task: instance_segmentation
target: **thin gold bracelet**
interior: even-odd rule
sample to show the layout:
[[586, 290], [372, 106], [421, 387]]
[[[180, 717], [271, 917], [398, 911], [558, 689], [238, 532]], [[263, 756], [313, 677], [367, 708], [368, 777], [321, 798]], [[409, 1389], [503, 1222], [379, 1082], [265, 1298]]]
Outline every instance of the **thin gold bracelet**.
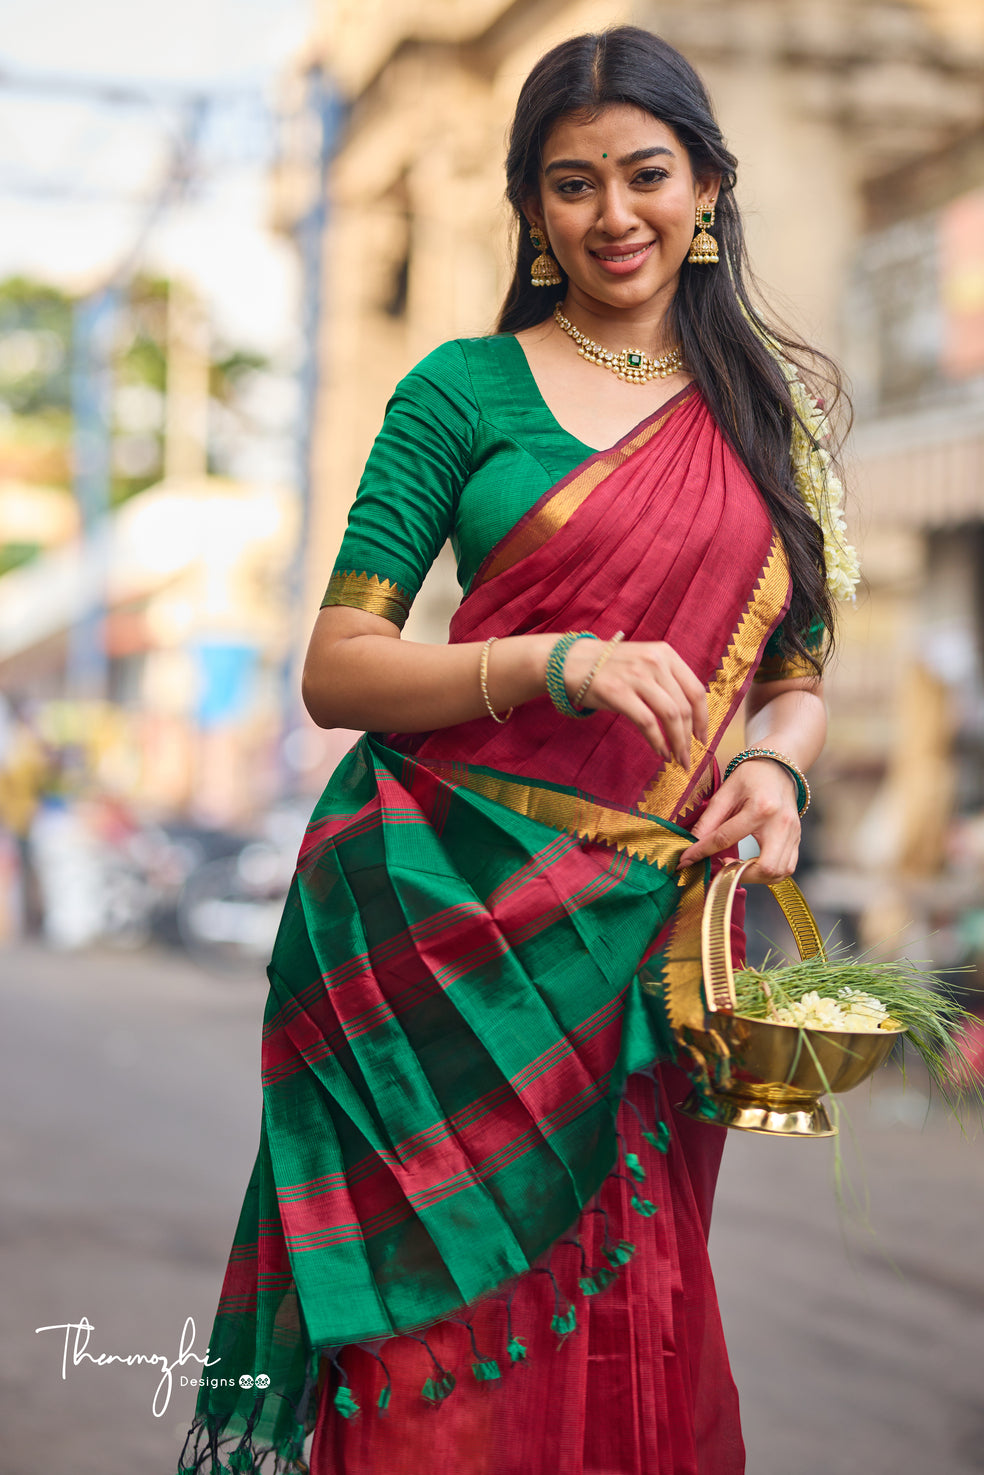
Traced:
[[485, 642], [481, 652], [479, 673], [482, 693], [489, 714], [498, 724], [504, 724], [512, 714], [514, 708], [510, 707], [504, 716], [500, 716], [494, 709], [490, 700], [488, 689], [488, 670], [489, 654], [491, 646], [499, 637], [491, 636]]
[[616, 644], [620, 643], [625, 638], [624, 631], [618, 631], [604, 646], [602, 651], [575, 695], [572, 703], [575, 707], [580, 709], [589, 688], [601, 668], [612, 652]]

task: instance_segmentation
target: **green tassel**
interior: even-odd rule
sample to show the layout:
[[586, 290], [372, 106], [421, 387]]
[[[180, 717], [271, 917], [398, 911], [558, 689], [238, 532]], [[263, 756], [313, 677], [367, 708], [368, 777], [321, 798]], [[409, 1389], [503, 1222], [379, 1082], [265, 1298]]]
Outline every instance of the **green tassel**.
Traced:
[[474, 1375], [478, 1381], [492, 1381], [497, 1380], [502, 1376], [497, 1362], [494, 1358], [473, 1362], [472, 1367]]
[[646, 1175], [645, 1170], [636, 1154], [629, 1152], [624, 1155], [625, 1165], [633, 1179], [637, 1182], [644, 1182]]
[[509, 1341], [507, 1349], [511, 1363], [516, 1363], [527, 1360], [528, 1352], [526, 1346], [520, 1339], [514, 1337]]
[[603, 1291], [617, 1278], [615, 1271], [605, 1266], [595, 1267], [590, 1276], [581, 1277], [578, 1283], [583, 1293], [587, 1296], [597, 1294]]
[[388, 1408], [391, 1397], [391, 1387], [388, 1383], [380, 1393], [377, 1402], [377, 1406], [380, 1412], [384, 1412]]
[[554, 1315], [551, 1322], [551, 1327], [557, 1335], [563, 1338], [576, 1330], [577, 1322], [575, 1307], [572, 1303], [565, 1315]]
[[359, 1406], [347, 1385], [341, 1385], [338, 1389], [333, 1400], [336, 1410], [347, 1419], [359, 1412]]
[[610, 1249], [605, 1251], [605, 1257], [611, 1266], [616, 1269], [628, 1263], [636, 1252], [636, 1246], [631, 1242], [620, 1240]]
[[659, 1151], [664, 1154], [668, 1151], [670, 1143], [670, 1131], [668, 1125], [661, 1120], [657, 1125], [655, 1133], [644, 1129], [642, 1134], [645, 1140]]
[[229, 1460], [230, 1468], [236, 1472], [249, 1472], [255, 1468], [254, 1463], [255, 1457], [253, 1453], [246, 1448], [234, 1450], [230, 1455]]
[[632, 1208], [645, 1217], [650, 1217], [657, 1212], [657, 1207], [651, 1203], [648, 1199], [640, 1199], [638, 1195], [633, 1195], [630, 1201]]
[[455, 1386], [455, 1379], [452, 1373], [445, 1373], [440, 1379], [428, 1378], [422, 1388], [422, 1396], [430, 1403], [437, 1405], [450, 1395]]

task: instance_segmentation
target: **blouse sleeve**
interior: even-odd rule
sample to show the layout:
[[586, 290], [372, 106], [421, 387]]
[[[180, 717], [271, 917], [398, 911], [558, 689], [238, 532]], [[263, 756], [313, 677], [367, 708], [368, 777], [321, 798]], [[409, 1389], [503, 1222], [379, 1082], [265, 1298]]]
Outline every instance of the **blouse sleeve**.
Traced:
[[435, 350], [398, 383], [367, 461], [337, 559], [321, 607], [345, 605], [383, 616], [402, 628], [426, 574], [452, 530], [459, 494], [471, 471], [471, 457], [478, 414], [463, 351], [454, 340]]
[[[784, 650], [782, 643], [782, 625], [772, 633], [765, 647], [762, 660], [754, 676], [754, 682], [759, 683], [802, 678], [816, 678], [816, 670], [801, 654]], [[804, 645], [811, 651], [819, 652], [822, 647], [825, 629], [822, 621], [815, 621], [802, 636]]]

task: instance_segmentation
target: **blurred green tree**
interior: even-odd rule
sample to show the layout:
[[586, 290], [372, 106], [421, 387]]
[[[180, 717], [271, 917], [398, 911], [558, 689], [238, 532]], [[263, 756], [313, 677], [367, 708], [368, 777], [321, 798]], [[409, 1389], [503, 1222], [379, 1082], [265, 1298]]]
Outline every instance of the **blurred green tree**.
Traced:
[[[70, 495], [72, 458], [71, 376], [73, 299], [57, 286], [18, 275], [0, 282], [0, 481], [61, 487]], [[111, 505], [115, 506], [161, 479], [164, 469], [170, 284], [165, 278], [144, 274], [134, 278], [127, 291], [119, 325], [113, 367], [112, 460]], [[270, 367], [265, 356], [217, 341], [208, 345], [207, 390], [210, 403], [247, 426], [251, 418], [245, 402], [252, 377]], [[41, 545], [12, 538], [0, 524], [0, 574], [31, 559]], [[208, 470], [223, 472], [221, 447], [209, 450]]]

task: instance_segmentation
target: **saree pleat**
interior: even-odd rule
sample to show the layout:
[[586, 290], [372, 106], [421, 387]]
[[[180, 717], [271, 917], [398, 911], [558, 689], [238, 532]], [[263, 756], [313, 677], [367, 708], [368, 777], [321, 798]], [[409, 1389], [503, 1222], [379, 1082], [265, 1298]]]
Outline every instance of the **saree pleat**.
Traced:
[[[634, 1075], [619, 1122], [626, 1148], [647, 1162], [646, 1192], [660, 1207], [641, 1233], [628, 1182], [609, 1178], [598, 1198], [599, 1212], [587, 1211], [553, 1249], [548, 1262], [561, 1285], [569, 1285], [589, 1266], [602, 1263], [606, 1229], [612, 1239], [638, 1242], [631, 1261], [607, 1289], [580, 1301], [577, 1331], [562, 1341], [549, 1329], [556, 1294], [548, 1274], [525, 1275], [508, 1298], [504, 1295], [470, 1308], [465, 1319], [445, 1322], [427, 1332], [427, 1348], [407, 1336], [344, 1351], [340, 1361], [363, 1412], [351, 1419], [339, 1418], [331, 1404], [339, 1382], [331, 1369], [322, 1382], [321, 1411], [311, 1455], [311, 1475], [412, 1475], [464, 1471], [471, 1475], [634, 1475], [659, 1471], [682, 1475], [739, 1475], [745, 1466], [738, 1411], [707, 1255], [706, 1234], [725, 1131], [675, 1119], [669, 1152], [655, 1154], [642, 1137], [642, 1124], [653, 1126], [654, 1082]], [[525, 1344], [526, 1357], [499, 1379], [478, 1382], [468, 1370], [476, 1347], [484, 1357], [505, 1346], [507, 1315], [513, 1335]], [[435, 1408], [420, 1397], [420, 1388], [434, 1370], [433, 1357], [445, 1368], [465, 1369], [453, 1394]], [[678, 1100], [690, 1083], [678, 1071], [666, 1065], [657, 1070], [658, 1087], [668, 1100]], [[388, 1382], [392, 1391], [386, 1414], [376, 1414], [376, 1404]]]

